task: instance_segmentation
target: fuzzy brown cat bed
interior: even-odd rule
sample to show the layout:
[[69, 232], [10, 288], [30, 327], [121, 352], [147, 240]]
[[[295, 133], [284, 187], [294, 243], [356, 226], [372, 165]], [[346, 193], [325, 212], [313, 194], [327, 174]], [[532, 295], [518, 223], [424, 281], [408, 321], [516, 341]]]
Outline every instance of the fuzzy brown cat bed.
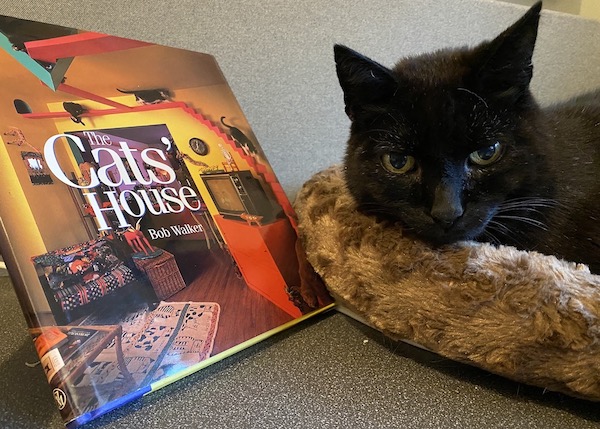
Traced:
[[600, 276], [592, 275], [585, 265], [570, 263], [537, 253], [479, 243], [463, 243], [435, 250], [418, 241], [404, 236], [401, 227], [383, 223], [359, 213], [346, 189], [340, 169], [332, 168], [315, 176], [304, 185], [296, 200], [300, 235], [310, 261], [337, 302], [355, 312], [376, 328], [393, 338], [413, 341], [445, 357], [473, 365], [514, 380], [594, 401], [600, 401]]

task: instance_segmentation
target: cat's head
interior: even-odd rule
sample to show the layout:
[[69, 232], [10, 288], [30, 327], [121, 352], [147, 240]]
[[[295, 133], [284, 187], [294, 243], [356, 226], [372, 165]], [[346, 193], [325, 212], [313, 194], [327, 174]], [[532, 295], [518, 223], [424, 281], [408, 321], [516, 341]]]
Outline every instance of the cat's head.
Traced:
[[540, 157], [530, 142], [534, 139], [536, 115], [539, 110], [528, 88], [532, 75], [532, 56], [536, 38], [541, 4], [537, 3], [519, 20], [493, 40], [472, 48], [439, 51], [402, 60], [391, 70], [344, 46], [335, 45], [335, 58], [338, 77], [344, 93], [346, 112], [352, 122], [345, 160], [346, 178], [350, 190], [362, 211], [401, 221], [416, 234], [435, 243], [446, 243], [466, 239], [473, 239], [480, 235], [502, 201], [517, 196], [526, 189], [534, 178], [532, 165]]

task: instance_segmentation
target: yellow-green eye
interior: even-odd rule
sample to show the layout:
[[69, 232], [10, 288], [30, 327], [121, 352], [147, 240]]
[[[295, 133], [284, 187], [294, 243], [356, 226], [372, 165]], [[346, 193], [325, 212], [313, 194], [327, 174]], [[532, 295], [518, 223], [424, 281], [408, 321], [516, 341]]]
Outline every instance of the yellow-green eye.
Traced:
[[498, 161], [502, 154], [502, 147], [500, 143], [496, 143], [490, 146], [471, 153], [469, 156], [470, 161], [477, 165], [484, 166], [490, 165]]
[[384, 168], [390, 172], [396, 174], [404, 174], [410, 172], [414, 168], [415, 164], [415, 158], [409, 155], [404, 155], [400, 153], [396, 152], [385, 153], [381, 158], [381, 162]]

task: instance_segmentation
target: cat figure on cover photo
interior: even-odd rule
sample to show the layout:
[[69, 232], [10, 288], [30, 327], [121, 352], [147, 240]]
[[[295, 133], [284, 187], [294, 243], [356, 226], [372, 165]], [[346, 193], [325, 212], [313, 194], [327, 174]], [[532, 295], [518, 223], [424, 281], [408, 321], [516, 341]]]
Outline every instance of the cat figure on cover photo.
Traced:
[[72, 102], [63, 102], [63, 107], [65, 111], [71, 115], [70, 119], [74, 122], [85, 126], [85, 124], [81, 118], [81, 114], [82, 115], [87, 112], [86, 108], [80, 104]]
[[346, 113], [352, 121], [345, 159], [345, 180], [361, 212], [401, 223], [406, 232], [437, 246], [464, 240], [478, 240], [551, 254], [570, 261], [588, 264], [592, 272], [600, 274], [600, 91], [580, 96], [560, 104], [544, 108], [539, 107], [529, 89], [533, 69], [532, 60], [541, 8], [539, 1], [524, 16], [494, 39], [472, 48], [448, 49], [403, 59], [390, 69], [344, 46], [336, 45], [334, 50], [337, 73], [344, 95]]
[[171, 93], [168, 89], [162, 88], [151, 89], [129, 90], [122, 90], [117, 87], [117, 91], [118, 91], [124, 94], [133, 94], [138, 104], [145, 105], [157, 104], [171, 100]]

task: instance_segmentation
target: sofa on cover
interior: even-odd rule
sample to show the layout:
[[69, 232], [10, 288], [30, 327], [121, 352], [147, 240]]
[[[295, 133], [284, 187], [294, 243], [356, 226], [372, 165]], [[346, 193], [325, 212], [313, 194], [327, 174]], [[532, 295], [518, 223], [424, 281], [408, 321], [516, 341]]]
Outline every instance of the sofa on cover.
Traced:
[[101, 299], [114, 291], [132, 283], [135, 279], [133, 271], [119, 258], [110, 242], [102, 239], [97, 239], [56, 250], [31, 258], [38, 272], [45, 294], [57, 323], [61, 324], [68, 323], [74, 318], [75, 310]]

